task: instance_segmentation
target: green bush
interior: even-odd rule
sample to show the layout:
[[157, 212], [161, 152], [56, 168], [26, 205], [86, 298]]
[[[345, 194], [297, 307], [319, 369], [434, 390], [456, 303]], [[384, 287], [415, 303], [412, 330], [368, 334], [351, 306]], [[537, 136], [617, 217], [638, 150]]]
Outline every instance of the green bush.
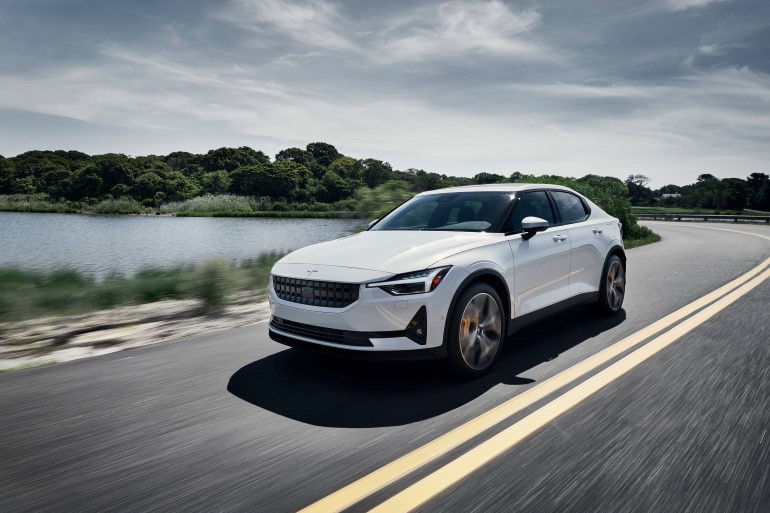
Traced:
[[550, 183], [569, 187], [582, 194], [595, 203], [609, 214], [617, 218], [622, 223], [624, 239], [642, 239], [649, 238], [654, 232], [637, 224], [637, 218], [633, 213], [631, 205], [628, 199], [628, 189], [625, 183], [615, 177], [602, 177], [595, 175], [587, 175], [578, 179], [557, 176], [523, 177], [520, 181], [528, 183]]
[[122, 197], [118, 199], [106, 199], [101, 201], [94, 206], [93, 211], [98, 213], [121, 214], [138, 214], [149, 210], [137, 201], [131, 198]]
[[362, 187], [356, 191], [356, 199], [355, 212], [357, 217], [373, 219], [380, 217], [396, 206], [400, 204], [414, 196], [415, 192], [411, 190], [411, 186], [408, 182], [396, 180], [391, 180], [378, 186], [373, 189]]

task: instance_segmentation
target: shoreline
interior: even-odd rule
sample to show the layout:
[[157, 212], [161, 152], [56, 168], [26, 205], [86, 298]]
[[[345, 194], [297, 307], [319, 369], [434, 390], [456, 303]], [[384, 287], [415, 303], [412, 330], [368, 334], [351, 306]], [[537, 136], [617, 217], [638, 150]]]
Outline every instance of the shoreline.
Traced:
[[67, 210], [25, 208], [21, 209], [0, 208], [0, 212], [17, 213], [39, 213], [62, 214], [97, 215], [128, 216], [163, 217], [227, 217], [234, 218], [243, 217], [266, 218], [300, 218], [323, 219], [357, 219], [366, 220], [368, 216], [361, 216], [351, 211], [229, 211], [218, 211], [208, 212], [192, 211], [170, 212], [166, 213], [158, 211], [146, 212], [103, 212], [71, 209]]
[[202, 302], [197, 300], [171, 300], [127, 306], [81, 314], [38, 318], [0, 324], [0, 373], [101, 355], [228, 329], [266, 322], [269, 317], [269, 307], [265, 294], [239, 294], [225, 307], [213, 314], [205, 314]]

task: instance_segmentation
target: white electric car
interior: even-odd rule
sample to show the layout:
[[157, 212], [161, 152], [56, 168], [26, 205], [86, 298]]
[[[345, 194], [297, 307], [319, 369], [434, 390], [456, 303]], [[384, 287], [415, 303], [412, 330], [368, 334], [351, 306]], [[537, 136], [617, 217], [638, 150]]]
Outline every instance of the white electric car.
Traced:
[[454, 372], [471, 377], [483, 375], [494, 363], [505, 338], [520, 327], [563, 308], [591, 302], [601, 313], [614, 314], [620, 310], [625, 292], [625, 258], [620, 223], [589, 200], [564, 186], [533, 184], [500, 184], [450, 188], [419, 194], [371, 224], [366, 232], [306, 247], [286, 255], [273, 266], [269, 286], [270, 317], [269, 337], [286, 345], [354, 357], [393, 358], [443, 357]]

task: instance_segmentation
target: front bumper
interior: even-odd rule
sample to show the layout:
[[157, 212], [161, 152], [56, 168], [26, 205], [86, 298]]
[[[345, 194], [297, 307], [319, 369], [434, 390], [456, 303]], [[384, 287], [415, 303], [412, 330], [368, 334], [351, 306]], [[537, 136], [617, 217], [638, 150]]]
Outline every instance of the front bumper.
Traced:
[[[268, 289], [271, 312], [271, 321], [268, 328], [271, 339], [287, 345], [317, 349], [342, 355], [363, 355], [367, 353], [392, 353], [395, 358], [397, 353], [414, 353], [410, 358], [438, 357], [444, 355], [444, 330], [452, 298], [467, 273], [459, 268], [452, 268], [437, 289], [429, 293], [404, 296], [393, 296], [379, 288], [369, 288], [360, 283], [358, 300], [344, 308], [332, 308], [300, 304], [280, 299], [275, 292], [271, 279]], [[421, 310], [424, 314], [424, 338], [417, 337], [409, 328], [420, 315]]]
[[356, 360], [397, 361], [426, 360], [437, 359], [446, 357], [446, 350], [444, 346], [433, 348], [398, 351], [363, 351], [347, 348], [341, 348], [318, 343], [305, 341], [291, 336], [286, 336], [270, 328], [269, 335], [272, 340], [290, 347], [298, 348], [320, 354]]

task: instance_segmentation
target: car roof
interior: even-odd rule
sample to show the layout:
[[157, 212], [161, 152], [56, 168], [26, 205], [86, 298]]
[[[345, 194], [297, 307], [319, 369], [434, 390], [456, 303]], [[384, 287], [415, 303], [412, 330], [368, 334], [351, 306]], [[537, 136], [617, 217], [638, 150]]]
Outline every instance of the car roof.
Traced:
[[512, 193], [527, 190], [540, 189], [563, 190], [572, 192], [576, 192], [568, 187], [552, 184], [511, 183], [499, 183], [497, 184], [471, 185], [446, 188], [427, 191], [420, 193], [419, 195], [441, 194], [463, 192], [508, 192]]

